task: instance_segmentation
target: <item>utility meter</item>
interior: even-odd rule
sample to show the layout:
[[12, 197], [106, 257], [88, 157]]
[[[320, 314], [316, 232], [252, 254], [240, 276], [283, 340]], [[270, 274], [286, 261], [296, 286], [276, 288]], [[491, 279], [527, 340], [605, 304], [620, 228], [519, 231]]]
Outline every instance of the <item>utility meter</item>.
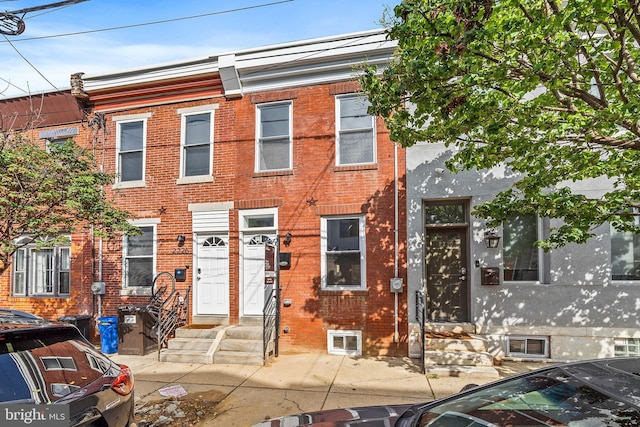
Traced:
[[401, 278], [391, 278], [390, 281], [390, 288], [391, 292], [398, 292], [396, 293], [402, 292], [403, 284], [403, 279]]
[[94, 295], [104, 295], [105, 293], [105, 283], [103, 282], [93, 282], [91, 286], [91, 290]]

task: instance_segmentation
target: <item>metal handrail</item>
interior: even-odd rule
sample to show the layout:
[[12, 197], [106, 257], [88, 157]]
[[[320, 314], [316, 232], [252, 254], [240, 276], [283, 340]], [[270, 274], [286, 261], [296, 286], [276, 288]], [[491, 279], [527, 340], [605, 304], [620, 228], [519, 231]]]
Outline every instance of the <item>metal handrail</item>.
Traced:
[[426, 373], [425, 359], [425, 348], [424, 341], [426, 330], [426, 299], [425, 294], [423, 290], [416, 290], [416, 320], [420, 327], [420, 348], [421, 371], [423, 374]]
[[268, 349], [271, 342], [274, 342], [274, 354], [277, 358], [278, 354], [279, 328], [280, 318], [279, 288], [276, 284], [271, 290], [266, 299], [263, 311], [263, 360], [265, 364], [268, 356]]

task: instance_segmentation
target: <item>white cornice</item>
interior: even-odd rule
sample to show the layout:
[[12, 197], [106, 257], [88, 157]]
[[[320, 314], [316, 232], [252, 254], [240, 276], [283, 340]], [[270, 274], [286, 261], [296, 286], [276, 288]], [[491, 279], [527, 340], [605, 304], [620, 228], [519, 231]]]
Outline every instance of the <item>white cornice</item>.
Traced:
[[240, 96], [245, 93], [274, 88], [328, 82], [353, 78], [353, 67], [366, 61], [371, 64], [382, 65], [389, 62], [397, 45], [395, 41], [387, 40], [385, 30], [379, 29], [367, 31], [240, 50], [217, 55], [117, 71], [112, 73], [82, 76], [85, 92], [90, 93], [99, 90], [153, 83], [166, 80], [193, 77], [200, 75], [220, 74], [227, 97]]

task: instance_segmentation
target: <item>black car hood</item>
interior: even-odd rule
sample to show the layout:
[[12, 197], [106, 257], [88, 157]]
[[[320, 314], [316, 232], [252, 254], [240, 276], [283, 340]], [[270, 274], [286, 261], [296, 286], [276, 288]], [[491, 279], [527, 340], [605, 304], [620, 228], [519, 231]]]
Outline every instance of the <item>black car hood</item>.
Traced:
[[387, 426], [392, 426], [397, 419], [412, 405], [406, 404], [394, 405], [339, 409], [319, 411], [281, 417], [266, 421], [253, 427], [295, 427], [302, 426], [325, 427], [337, 427], [356, 426], [360, 427]]

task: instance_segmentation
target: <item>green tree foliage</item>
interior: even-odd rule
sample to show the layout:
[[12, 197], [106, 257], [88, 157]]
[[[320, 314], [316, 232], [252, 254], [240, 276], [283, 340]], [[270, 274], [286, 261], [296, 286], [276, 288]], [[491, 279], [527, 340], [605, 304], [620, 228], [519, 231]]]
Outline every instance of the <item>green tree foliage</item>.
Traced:
[[6, 135], [0, 141], [0, 273], [10, 266], [11, 256], [17, 249], [16, 239], [27, 234], [32, 239], [25, 243], [46, 240], [48, 245], [63, 239], [62, 234], [72, 232], [81, 227], [92, 226], [97, 235], [112, 236], [122, 232], [135, 234], [138, 230], [128, 223], [129, 213], [115, 207], [102, 191], [102, 186], [109, 185], [114, 181], [112, 176], [98, 171], [91, 153], [79, 146], [71, 138], [62, 144], [51, 144], [48, 150], [38, 144], [17, 136]]
[[[638, 232], [632, 213], [640, 207], [640, 78], [636, 70], [640, 56], [640, 1], [632, 0], [405, 0], [394, 8], [389, 24], [389, 37], [399, 43], [394, 62], [380, 74], [374, 67], [367, 68], [360, 81], [372, 104], [371, 112], [385, 118], [393, 140], [407, 147], [419, 141], [442, 142], [456, 147], [456, 153], [446, 166], [453, 171], [482, 169], [504, 164], [519, 177], [515, 184], [475, 210], [474, 214], [489, 219], [489, 226], [495, 226], [514, 213], [532, 213], [545, 217], [563, 219], [563, 226], [553, 229], [551, 236], [541, 245], [547, 249], [571, 242], [582, 243], [592, 236], [594, 227], [610, 221], [616, 229]], [[570, 189], [570, 183], [607, 176], [613, 186], [603, 197], [591, 198]]]

